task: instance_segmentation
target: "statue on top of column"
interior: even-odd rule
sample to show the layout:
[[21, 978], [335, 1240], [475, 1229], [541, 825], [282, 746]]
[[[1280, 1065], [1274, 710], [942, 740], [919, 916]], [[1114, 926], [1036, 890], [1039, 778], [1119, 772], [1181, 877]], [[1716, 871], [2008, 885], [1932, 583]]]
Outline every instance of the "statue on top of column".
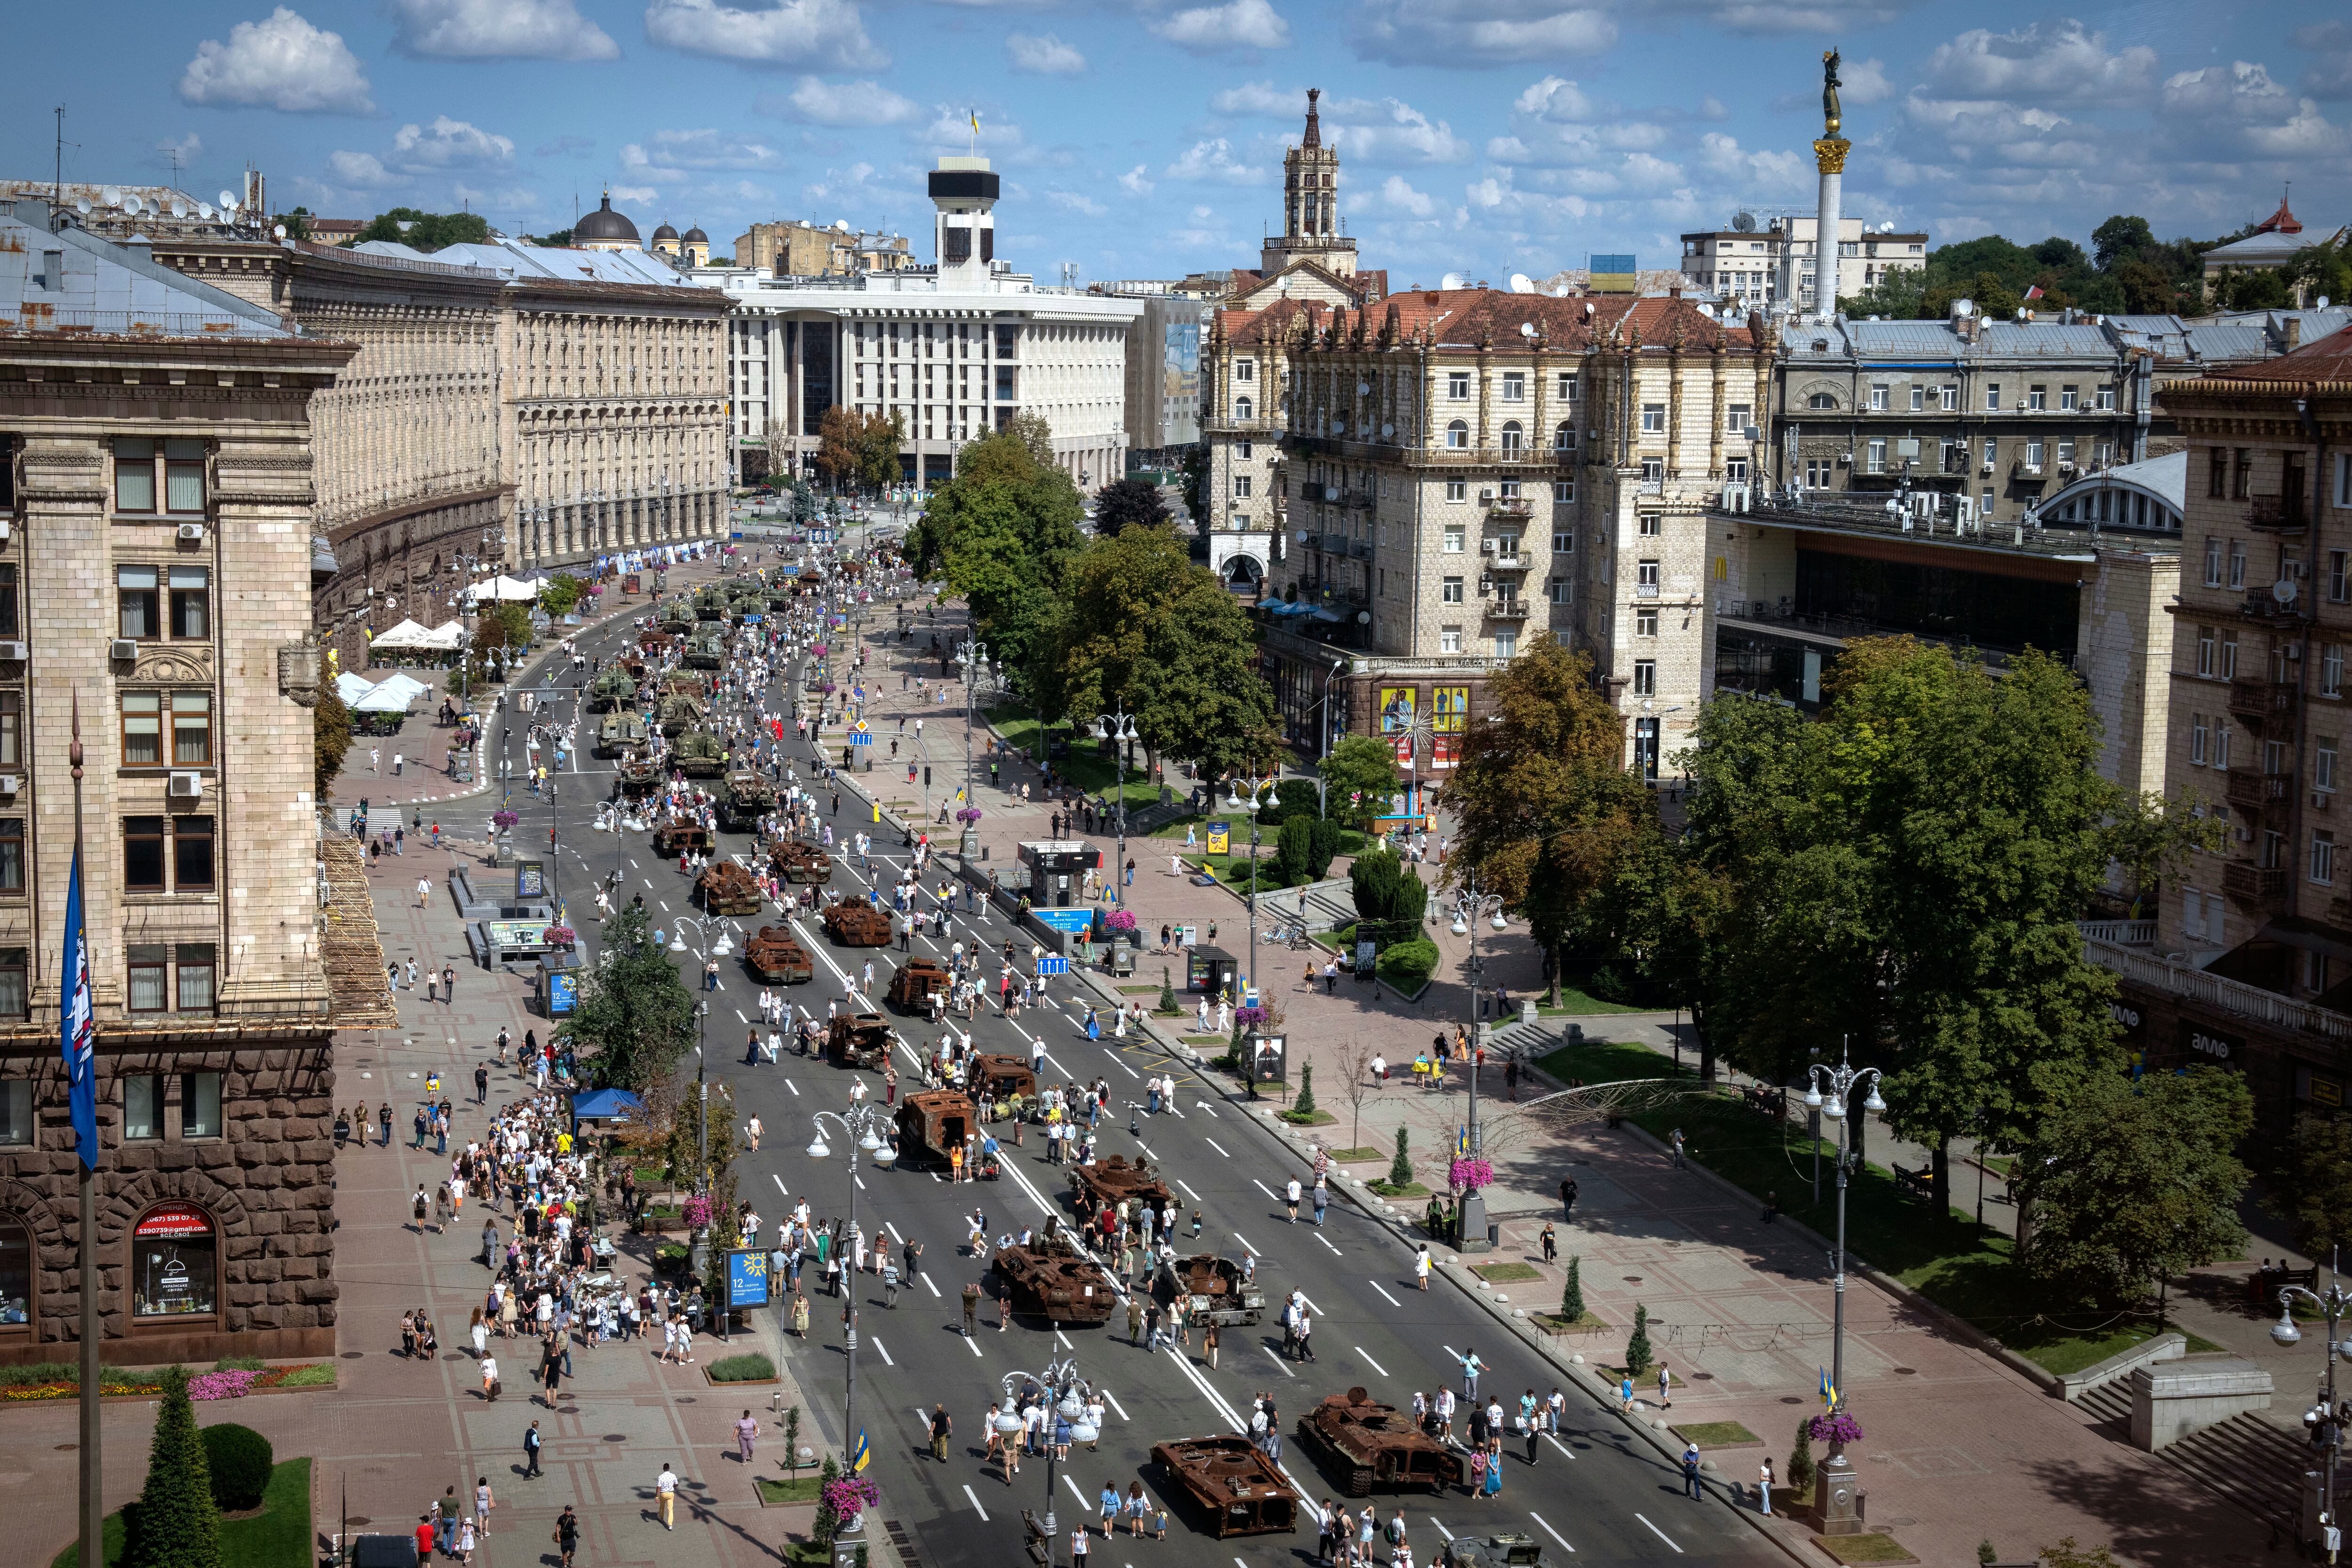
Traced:
[[1824, 139], [1835, 139], [1839, 137], [1842, 126], [1842, 110], [1839, 93], [1841, 83], [1839, 73], [1841, 59], [1839, 52], [1833, 48], [1823, 53], [1824, 80], [1822, 98], [1825, 125]]

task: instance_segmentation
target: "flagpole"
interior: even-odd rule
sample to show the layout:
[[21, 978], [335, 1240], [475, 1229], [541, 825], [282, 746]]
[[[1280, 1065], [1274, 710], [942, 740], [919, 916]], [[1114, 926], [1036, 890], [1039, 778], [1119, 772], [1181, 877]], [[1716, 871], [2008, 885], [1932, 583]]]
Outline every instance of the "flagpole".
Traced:
[[[94, 1137], [86, 1138], [79, 1103], [76, 1107], [79, 1235], [78, 1247], [79, 1372], [79, 1563], [85, 1568], [99, 1568], [103, 1563], [103, 1495], [100, 1412], [101, 1405]], [[77, 1019], [79, 988], [74, 972], [86, 965], [79, 882], [83, 839], [83, 758], [77, 693], [72, 704], [72, 727], [68, 755], [74, 794], [74, 852], [67, 940], [69, 963], [61, 1001], [67, 1034], [63, 1047], [75, 1054], [68, 1063], [69, 1080], [76, 1070], [84, 1075], [75, 1099], [84, 1104], [94, 1103], [94, 1057], [82, 1056], [85, 1029], [94, 1037], [94, 1021]]]

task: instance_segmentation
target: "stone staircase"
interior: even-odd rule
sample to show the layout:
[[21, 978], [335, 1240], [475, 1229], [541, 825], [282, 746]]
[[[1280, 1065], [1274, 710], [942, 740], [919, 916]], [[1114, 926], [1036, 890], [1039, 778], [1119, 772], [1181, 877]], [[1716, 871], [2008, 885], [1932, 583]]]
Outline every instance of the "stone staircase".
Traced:
[[[2300, 1513], [2302, 1476], [2314, 1466], [2309, 1449], [2296, 1437], [2258, 1413], [2248, 1413], [2198, 1432], [2158, 1451], [2157, 1457], [2266, 1524], [2274, 1526], [2293, 1540]], [[2132, 1399], [2128, 1378], [2103, 1385], [2082, 1395], [2076, 1406], [2095, 1418], [2099, 1434], [2117, 1443], [2129, 1443]]]

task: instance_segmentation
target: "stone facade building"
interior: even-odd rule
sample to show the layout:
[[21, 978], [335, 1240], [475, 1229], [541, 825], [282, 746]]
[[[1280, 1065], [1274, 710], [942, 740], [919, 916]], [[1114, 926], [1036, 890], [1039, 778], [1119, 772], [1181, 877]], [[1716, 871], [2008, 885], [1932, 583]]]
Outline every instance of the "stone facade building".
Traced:
[[[322, 915], [310, 733], [320, 664], [311, 632], [312, 404], [362, 351], [354, 344], [292, 332], [278, 313], [73, 227], [55, 228], [46, 204], [20, 199], [0, 211], [0, 1363], [67, 1359], [76, 1327], [77, 1162], [58, 1041], [65, 911], [79, 815], [85, 911], [97, 1026], [100, 1292], [109, 1362], [207, 1361], [225, 1354], [325, 1356], [334, 1349], [331, 1030], [383, 1021], [381, 961], [369, 915], [363, 956]], [[330, 982], [355, 959], [366, 972], [356, 993]]]

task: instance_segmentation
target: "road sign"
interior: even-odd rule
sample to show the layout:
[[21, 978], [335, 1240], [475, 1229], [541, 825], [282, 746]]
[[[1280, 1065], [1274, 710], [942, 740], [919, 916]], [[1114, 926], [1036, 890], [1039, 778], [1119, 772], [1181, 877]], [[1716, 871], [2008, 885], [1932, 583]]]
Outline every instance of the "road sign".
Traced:
[[1069, 971], [1068, 958], [1060, 956], [1049, 955], [1039, 959], [1037, 973], [1040, 977], [1066, 975]]

